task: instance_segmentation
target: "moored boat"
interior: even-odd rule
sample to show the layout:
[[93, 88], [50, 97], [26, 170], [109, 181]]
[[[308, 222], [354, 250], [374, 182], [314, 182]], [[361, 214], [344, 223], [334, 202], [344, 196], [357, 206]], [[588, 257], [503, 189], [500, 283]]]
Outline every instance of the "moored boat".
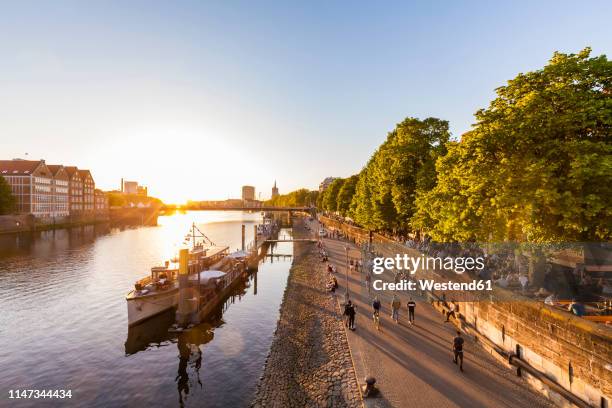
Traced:
[[[135, 284], [133, 289], [126, 296], [128, 312], [128, 325], [133, 326], [161, 313], [178, 305], [179, 294], [178, 275], [178, 263], [173, 260], [166, 261], [164, 265], [152, 267], [150, 275], [138, 280]], [[189, 262], [188, 267], [190, 275], [195, 275], [197, 280], [198, 274], [212, 268], [217, 268], [223, 265], [229, 249], [227, 246], [217, 246], [211, 241], [193, 224], [190, 236], [192, 243], [192, 247], [189, 251]], [[200, 242], [197, 238], [203, 238]]]

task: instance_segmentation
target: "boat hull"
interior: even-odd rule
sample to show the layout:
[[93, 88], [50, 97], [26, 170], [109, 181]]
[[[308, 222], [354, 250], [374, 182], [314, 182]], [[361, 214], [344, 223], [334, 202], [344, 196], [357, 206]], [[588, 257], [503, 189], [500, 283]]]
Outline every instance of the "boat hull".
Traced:
[[173, 289], [161, 293], [157, 293], [144, 296], [129, 297], [127, 300], [128, 316], [128, 325], [131, 326], [136, 325], [167, 310], [177, 307], [178, 303], [178, 289]]

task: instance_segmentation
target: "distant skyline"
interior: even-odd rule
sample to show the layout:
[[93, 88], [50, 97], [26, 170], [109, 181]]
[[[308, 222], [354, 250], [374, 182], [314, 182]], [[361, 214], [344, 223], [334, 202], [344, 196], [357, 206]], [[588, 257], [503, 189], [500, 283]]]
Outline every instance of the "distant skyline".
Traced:
[[118, 189], [122, 177], [150, 187], [148, 193], [169, 202], [240, 197], [242, 185], [255, 185], [257, 197], [268, 198], [275, 179], [282, 194], [303, 187], [315, 189], [325, 176], [347, 177], [358, 172], [389, 131], [407, 116], [423, 118], [433, 116], [448, 120], [455, 138], [470, 128], [477, 110], [487, 106], [497, 88], [519, 73], [543, 67], [555, 51], [574, 53], [590, 45], [594, 55], [612, 55], [612, 1], [466, 2], [409, 2], [387, 3], [355, 2], [69, 2], [51, 2], [3, 2], [0, 7], [0, 128], [2, 160], [18, 157], [90, 168], [100, 189]]

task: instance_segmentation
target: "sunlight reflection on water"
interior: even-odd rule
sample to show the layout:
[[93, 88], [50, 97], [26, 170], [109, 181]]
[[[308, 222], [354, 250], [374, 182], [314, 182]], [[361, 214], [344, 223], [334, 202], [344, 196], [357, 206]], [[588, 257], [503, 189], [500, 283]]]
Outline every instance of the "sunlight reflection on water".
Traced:
[[[159, 217], [159, 226], [120, 230], [99, 226], [45, 232], [30, 236], [0, 236], [0, 362], [0, 392], [6, 395], [11, 388], [73, 389], [73, 400], [45, 401], [47, 406], [142, 406], [179, 406], [179, 388], [185, 406], [242, 406], [248, 404], [259, 376], [272, 339], [291, 261], [266, 262], [238, 294], [228, 301], [229, 307], [211, 318], [209, 325], [203, 325], [197, 347], [202, 353], [199, 364], [194, 347], [166, 334], [173, 315], [157, 318], [143, 329], [128, 332], [125, 296], [135, 280], [147, 274], [151, 266], [175, 255], [193, 221], [216, 243], [227, 245], [234, 251], [241, 245], [241, 224], [246, 224], [247, 242], [252, 238], [253, 224], [260, 221], [260, 214], [221, 212], [196, 212]], [[281, 243], [275, 252], [292, 253], [291, 244]], [[29, 402], [21, 401], [19, 406], [28, 406]]]

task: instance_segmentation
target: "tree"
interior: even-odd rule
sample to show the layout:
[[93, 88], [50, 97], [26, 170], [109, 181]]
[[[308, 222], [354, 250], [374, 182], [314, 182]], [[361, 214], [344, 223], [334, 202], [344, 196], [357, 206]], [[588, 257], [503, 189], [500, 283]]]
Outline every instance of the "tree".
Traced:
[[344, 180], [344, 182], [338, 193], [337, 200], [337, 211], [343, 216], [348, 216], [350, 208], [351, 202], [355, 193], [356, 185], [359, 178], [358, 175], [354, 175]]
[[5, 179], [4, 177], [0, 176], [0, 215], [4, 215], [12, 213], [15, 211], [16, 204], [16, 200], [12, 193], [11, 187]]
[[396, 230], [407, 231], [413, 229], [412, 218], [416, 210], [416, 199], [419, 194], [432, 188], [436, 181], [435, 161], [446, 152], [446, 144], [450, 137], [448, 122], [435, 118], [427, 118], [423, 120], [415, 118], [407, 118], [388, 134], [385, 141], [376, 151], [360, 174], [351, 208], [351, 214], [356, 221], [367, 228], [377, 230]]
[[333, 212], [337, 211], [338, 194], [344, 183], [344, 179], [338, 178], [332, 182], [324, 192], [323, 203], [323, 208], [328, 211]]
[[460, 142], [449, 146], [449, 153], [437, 161], [438, 181], [434, 189], [420, 198], [415, 223], [428, 229], [430, 234], [437, 240], [513, 240], [530, 243], [609, 240], [612, 221], [612, 210], [609, 205], [612, 200], [612, 64], [603, 56], [591, 58], [588, 48], [577, 54], [556, 53], [544, 69], [519, 75], [497, 90], [497, 95], [488, 108], [476, 112], [477, 122], [472, 130], [466, 133]]
[[282, 195], [277, 196], [267, 201], [266, 200], [266, 205], [285, 207], [302, 207], [314, 205], [317, 201], [318, 191], [310, 191], [306, 189], [300, 189], [290, 193]]

